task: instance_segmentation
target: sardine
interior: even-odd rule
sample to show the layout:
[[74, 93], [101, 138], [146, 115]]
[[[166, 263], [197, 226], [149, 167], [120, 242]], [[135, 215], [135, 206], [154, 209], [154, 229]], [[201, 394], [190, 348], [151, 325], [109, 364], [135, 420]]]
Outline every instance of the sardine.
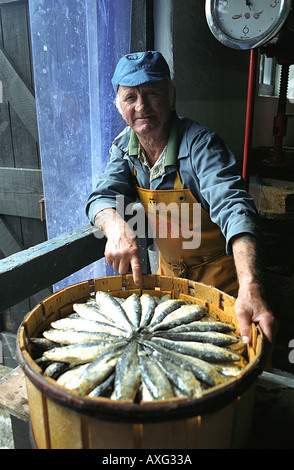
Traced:
[[234, 365], [226, 364], [215, 364], [215, 366], [219, 373], [226, 377], [239, 377], [243, 370], [243, 367]]
[[242, 357], [238, 354], [222, 347], [211, 344], [204, 343], [200, 343], [184, 341], [173, 341], [166, 339], [153, 337], [152, 341], [170, 350], [172, 350], [182, 354], [190, 355], [196, 357], [205, 361], [214, 362], [238, 362]]
[[157, 304], [155, 298], [149, 294], [145, 293], [143, 294], [142, 294], [140, 298], [141, 306], [141, 316], [140, 329], [141, 329], [147, 326], [152, 318], [155, 308]]
[[126, 400], [133, 401], [137, 393], [139, 387], [141, 375], [140, 376], [139, 362], [137, 354], [137, 343], [134, 341], [127, 346], [119, 358], [116, 366], [115, 373], [115, 378], [114, 389], [117, 400]]
[[156, 300], [158, 306], [159, 304], [171, 299], [171, 294], [165, 294], [164, 296], [160, 297], [156, 297]]
[[73, 310], [82, 318], [89, 320], [101, 322], [107, 322], [113, 324], [114, 324], [114, 321], [110, 318], [98, 308], [97, 302], [96, 301], [94, 306], [92, 300], [91, 302], [75, 303], [73, 305]]
[[109, 396], [111, 393], [113, 389], [114, 380], [115, 376], [115, 372], [114, 372], [108, 376], [105, 380], [92, 390], [89, 394], [90, 397], [102, 397]]
[[171, 361], [187, 370], [190, 370], [195, 376], [199, 380], [212, 387], [220, 384], [224, 382], [224, 380], [213, 365], [207, 362], [197, 358], [187, 355], [181, 354], [171, 350], [168, 350], [153, 341], [146, 340], [141, 342], [142, 345], [150, 351], [151, 350], [153, 355], [161, 360], [165, 359]]
[[49, 377], [56, 380], [61, 374], [68, 370], [70, 366], [68, 363], [54, 362], [53, 362], [45, 369], [44, 374], [43, 372], [44, 377]]
[[186, 326], [185, 324], [177, 326], [173, 328], [173, 332], [205, 332], [212, 331], [224, 333], [228, 332], [232, 332], [236, 329], [232, 323], [228, 323], [219, 321], [210, 322], [206, 321], [196, 321], [190, 323]]
[[155, 307], [154, 313], [150, 324], [148, 327], [148, 329], [152, 328], [163, 320], [166, 316], [178, 308], [185, 303], [185, 301], [181, 299], [171, 299], [163, 302], [159, 304]]
[[126, 343], [119, 339], [117, 343], [106, 341], [102, 343], [86, 344], [78, 344], [58, 347], [48, 351], [44, 352], [44, 356], [48, 359], [58, 362], [64, 362], [76, 364], [82, 364], [90, 362], [96, 360], [98, 356], [102, 354], [106, 351], [113, 348], [119, 344], [124, 344]]
[[113, 372], [117, 362], [118, 358], [125, 346], [125, 343], [120, 343], [120, 344], [103, 353], [95, 360], [84, 370], [79, 378], [77, 383], [75, 387], [75, 390], [82, 395], [86, 395], [90, 392], [101, 383]]
[[198, 320], [204, 316], [206, 312], [205, 307], [201, 307], [195, 304], [186, 304], [188, 305], [183, 305], [178, 308], [165, 316], [161, 322], [155, 325], [154, 324], [150, 326], [149, 331], [155, 331], [159, 329], [162, 330], [167, 330], [175, 327], [182, 324], [186, 324]]
[[30, 342], [33, 346], [35, 350], [36, 349], [40, 351], [46, 351], [52, 349], [56, 347], [56, 344], [53, 342], [47, 339], [43, 338], [30, 338]]
[[196, 357], [205, 361], [214, 362], [236, 362], [241, 359], [240, 355], [234, 352], [229, 350], [213, 344], [201, 343], [192, 343], [188, 341], [173, 341], [166, 339], [153, 337], [152, 341], [159, 344], [164, 347], [173, 351], [190, 356]]
[[202, 389], [200, 383], [196, 378], [192, 372], [184, 369], [180, 366], [170, 361], [166, 360], [153, 357], [153, 361], [154, 360], [159, 364], [165, 373], [170, 382], [186, 396], [190, 398], [198, 398], [202, 396]]
[[115, 341], [121, 338], [117, 335], [115, 336], [108, 333], [102, 332], [77, 331], [65, 330], [60, 330], [52, 329], [43, 332], [44, 337], [48, 339], [53, 342], [65, 345], [76, 344], [96, 343], [106, 341]]
[[87, 368], [89, 364], [87, 362], [86, 364], [78, 365], [72, 368], [65, 372], [57, 378], [57, 383], [71, 390], [74, 390], [83, 371]]
[[51, 327], [55, 329], [62, 330], [84, 331], [100, 333], [105, 333], [110, 334], [116, 336], [124, 336], [126, 337], [130, 334], [127, 331], [114, 325], [115, 324], [106, 323], [99, 321], [87, 320], [83, 318], [68, 318], [66, 317], [51, 323]]
[[113, 297], [109, 294], [105, 292], [101, 291], [97, 291], [96, 295], [96, 299], [98, 306], [102, 312], [106, 315], [110, 316], [117, 326], [121, 328], [125, 328], [128, 331], [133, 331], [134, 327], [120, 303]]
[[127, 316], [132, 324], [136, 329], [139, 327], [141, 318], [141, 307], [140, 298], [138, 294], [134, 293], [128, 297], [121, 305], [125, 311], [126, 312]]
[[228, 346], [236, 343], [240, 340], [237, 337], [221, 333], [215, 332], [185, 332], [175, 333], [170, 330], [166, 331], [156, 331], [154, 336], [160, 337], [174, 341], [183, 341], [204, 343], [208, 343], [213, 344], [219, 346]]
[[171, 384], [166, 375], [160, 367], [146, 355], [141, 353], [139, 357], [140, 368], [142, 379], [154, 399], [159, 400], [165, 400], [174, 397], [173, 390]]

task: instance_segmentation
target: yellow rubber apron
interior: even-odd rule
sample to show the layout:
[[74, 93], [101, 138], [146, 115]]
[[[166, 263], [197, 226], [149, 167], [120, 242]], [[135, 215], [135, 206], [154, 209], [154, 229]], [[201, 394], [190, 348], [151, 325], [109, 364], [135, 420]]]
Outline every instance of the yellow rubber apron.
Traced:
[[[141, 202], [145, 210], [156, 243], [159, 249], [159, 269], [158, 274], [185, 278], [212, 286], [235, 296], [238, 287], [235, 268], [233, 259], [225, 253], [225, 239], [217, 225], [212, 222], [209, 215], [199, 204], [189, 189], [184, 189], [178, 172], [177, 173], [173, 190], [148, 190], [138, 187], [137, 188]], [[201, 217], [201, 232], [199, 237], [200, 226], [194, 215], [198, 213]], [[198, 205], [198, 212], [194, 209]], [[198, 247], [197, 239], [200, 243]]]

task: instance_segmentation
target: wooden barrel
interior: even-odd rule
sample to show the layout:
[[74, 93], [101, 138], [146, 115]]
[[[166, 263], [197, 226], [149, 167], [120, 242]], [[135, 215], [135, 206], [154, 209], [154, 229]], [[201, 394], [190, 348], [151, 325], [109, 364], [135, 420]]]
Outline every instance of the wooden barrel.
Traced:
[[251, 424], [251, 413], [254, 402], [256, 380], [264, 366], [264, 338], [258, 326], [252, 325], [253, 341], [247, 348], [248, 364], [239, 376], [213, 388], [198, 399], [175, 398], [168, 400], [138, 404], [102, 398], [84, 397], [59, 385], [52, 379], [43, 377], [42, 371], [32, 358], [29, 339], [38, 336], [49, 327], [50, 323], [71, 313], [73, 303], [94, 296], [99, 289], [124, 298], [134, 292], [141, 294], [145, 292], [161, 296], [169, 292], [173, 298], [184, 298], [206, 306], [209, 313], [217, 314], [220, 320], [233, 322], [238, 332], [238, 325], [234, 309], [235, 299], [214, 288], [184, 279], [154, 275], [144, 275], [142, 289], [136, 289], [131, 275], [100, 278], [83, 282], [59, 291], [42, 302], [28, 314], [19, 328], [17, 346], [17, 357], [25, 373], [33, 438], [37, 449], [187, 449], [242, 448], [246, 443]]

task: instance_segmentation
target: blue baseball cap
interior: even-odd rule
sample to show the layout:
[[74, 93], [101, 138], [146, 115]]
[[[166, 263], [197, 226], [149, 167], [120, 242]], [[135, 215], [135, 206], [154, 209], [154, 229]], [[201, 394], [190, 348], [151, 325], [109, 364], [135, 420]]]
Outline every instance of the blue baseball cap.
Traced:
[[138, 86], [147, 82], [153, 82], [162, 80], [170, 76], [169, 66], [161, 53], [156, 51], [149, 51], [145, 52], [140, 52], [128, 54], [122, 57], [119, 61], [117, 65], [112, 79], [112, 83], [115, 93], [117, 93], [119, 85], [126, 86]]

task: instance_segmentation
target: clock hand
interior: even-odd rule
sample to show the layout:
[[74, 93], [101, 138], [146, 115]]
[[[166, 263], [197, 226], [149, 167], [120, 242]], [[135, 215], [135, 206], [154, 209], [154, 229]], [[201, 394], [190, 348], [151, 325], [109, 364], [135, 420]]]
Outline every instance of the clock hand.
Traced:
[[250, 0], [246, 0], [246, 6], [248, 6], [251, 11], [252, 2]]

